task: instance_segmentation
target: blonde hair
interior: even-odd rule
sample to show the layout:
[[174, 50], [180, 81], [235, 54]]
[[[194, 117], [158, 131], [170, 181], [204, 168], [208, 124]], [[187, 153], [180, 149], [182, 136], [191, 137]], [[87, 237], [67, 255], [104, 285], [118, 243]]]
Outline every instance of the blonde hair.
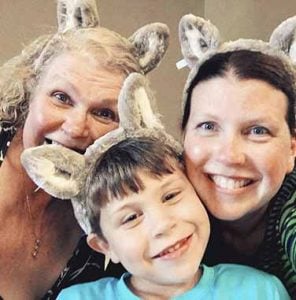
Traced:
[[49, 64], [57, 57], [64, 53], [72, 52], [90, 56], [96, 60], [102, 68], [117, 72], [121, 72], [127, 76], [130, 72], [140, 72], [140, 67], [134, 50], [134, 46], [126, 39], [114, 32], [102, 27], [84, 28], [66, 31], [65, 33], [59, 33], [52, 35], [41, 36], [25, 48], [20, 55], [13, 58], [3, 65], [0, 69], [0, 129], [5, 128], [20, 127], [24, 124], [28, 111], [31, 95], [38, 86], [39, 79], [46, 70]]

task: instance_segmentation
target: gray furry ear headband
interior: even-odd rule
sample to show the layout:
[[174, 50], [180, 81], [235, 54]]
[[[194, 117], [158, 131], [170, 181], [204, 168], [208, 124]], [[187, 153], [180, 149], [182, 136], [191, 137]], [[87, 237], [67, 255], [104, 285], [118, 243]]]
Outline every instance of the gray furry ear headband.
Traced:
[[184, 59], [177, 63], [177, 67], [181, 68], [187, 65], [191, 70], [184, 89], [183, 102], [182, 109], [184, 105], [186, 97], [186, 91], [192, 80], [198, 72], [200, 66], [206, 61], [218, 53], [224, 53], [239, 50], [247, 50], [261, 53], [280, 58], [288, 72], [295, 78], [296, 49], [296, 16], [290, 18], [280, 24], [273, 32], [268, 43], [260, 40], [248, 39], [239, 39], [235, 41], [221, 42], [219, 31], [211, 22], [200, 17], [189, 14], [182, 17], [179, 23], [179, 38], [181, 49]]
[[[168, 47], [169, 41], [169, 30], [166, 24], [159, 23], [152, 23], [138, 29], [128, 40], [134, 47], [134, 53], [139, 62], [142, 72], [145, 74], [157, 67], [164, 55]], [[60, 33], [66, 32], [67, 30], [83, 28], [99, 27], [100, 26], [98, 10], [97, 9], [96, 0], [58, 0], [57, 7], [58, 31]]]
[[53, 196], [62, 199], [71, 199], [73, 206], [75, 215], [81, 227], [86, 233], [90, 233], [91, 229], [86, 214], [85, 201], [85, 184], [88, 172], [92, 167], [100, 156], [113, 145], [129, 137], [138, 137], [143, 136], [156, 138], [159, 142], [168, 144], [175, 148], [181, 154], [183, 149], [178, 142], [171, 136], [165, 132], [164, 128], [160, 121], [159, 116], [155, 114], [151, 105], [153, 98], [145, 77], [138, 73], [132, 73], [126, 78], [119, 96], [118, 105], [118, 110], [120, 122], [118, 128], [112, 131], [95, 141], [95, 143], [88, 147], [84, 155], [59, 145], [43, 145], [38, 147], [26, 149], [22, 154], [21, 159], [22, 163], [28, 174], [37, 185]]

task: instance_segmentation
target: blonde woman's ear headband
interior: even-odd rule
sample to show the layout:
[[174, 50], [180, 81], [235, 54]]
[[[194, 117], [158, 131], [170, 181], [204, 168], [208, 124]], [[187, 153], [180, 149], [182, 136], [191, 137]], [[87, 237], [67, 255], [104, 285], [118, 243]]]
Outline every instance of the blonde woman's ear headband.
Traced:
[[64, 32], [70, 29], [79, 28], [88, 28], [95, 27], [99, 26], [99, 16], [97, 7], [96, 0], [58, 0], [57, 5], [58, 32]]
[[[138, 29], [132, 36], [127, 39], [134, 47], [134, 54], [138, 61], [142, 71], [145, 74], [157, 67], [167, 50], [169, 43], [169, 30], [166, 24], [160, 23], [151, 23]], [[64, 33], [69, 30], [84, 28], [95, 28], [100, 26], [99, 17], [96, 0], [58, 0], [57, 5], [58, 33]]]

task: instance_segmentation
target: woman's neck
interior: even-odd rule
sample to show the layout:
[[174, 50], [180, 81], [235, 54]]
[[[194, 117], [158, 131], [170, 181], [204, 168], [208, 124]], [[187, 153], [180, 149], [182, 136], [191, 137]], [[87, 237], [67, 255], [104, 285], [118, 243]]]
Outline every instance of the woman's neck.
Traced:
[[46, 193], [41, 189], [37, 190], [37, 186], [35, 184], [28, 176], [21, 163], [20, 158], [22, 152], [23, 152], [22, 133], [19, 129], [15, 135], [8, 149], [4, 160], [0, 169], [0, 189], [1, 193], [0, 198], [0, 214], [8, 216], [12, 213], [17, 213], [18, 206], [22, 212], [25, 204], [28, 199], [32, 205], [32, 209], [35, 210], [42, 211], [47, 208], [51, 201], [52, 201], [51, 196]]
[[218, 221], [218, 225], [224, 239], [226, 243], [230, 245], [234, 248], [241, 254], [250, 255], [256, 251], [263, 241], [266, 227], [267, 215], [267, 210], [268, 204], [259, 209], [255, 212], [249, 214], [238, 220], [230, 221]]

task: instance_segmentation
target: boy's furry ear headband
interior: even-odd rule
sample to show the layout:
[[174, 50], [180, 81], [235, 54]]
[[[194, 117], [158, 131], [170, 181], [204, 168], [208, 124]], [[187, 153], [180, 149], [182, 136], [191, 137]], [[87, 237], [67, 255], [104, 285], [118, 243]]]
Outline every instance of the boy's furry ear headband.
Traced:
[[[139, 62], [142, 72], [145, 74], [157, 67], [164, 55], [168, 47], [169, 41], [169, 30], [166, 24], [158, 23], [153, 23], [145, 26], [136, 31], [128, 40], [134, 47], [134, 53]], [[99, 16], [96, 3], [96, 0], [58, 0], [57, 10], [58, 28], [58, 33], [65, 33], [67, 30], [83, 28], [99, 27]]]
[[201, 65], [215, 55], [219, 53], [224, 53], [239, 50], [246, 50], [258, 52], [272, 56], [278, 57], [283, 63], [288, 73], [293, 77], [295, 77], [295, 69], [293, 63], [293, 59], [296, 63], [296, 38], [296, 16], [287, 20], [278, 26], [273, 32], [269, 42], [265, 42], [260, 40], [248, 39], [239, 39], [235, 41], [231, 41], [222, 43], [220, 39], [219, 31], [211, 22], [199, 17], [190, 14], [182, 17], [179, 23], [179, 38], [181, 49], [185, 62], [181, 61], [177, 63], [180, 67], [187, 65], [191, 70], [186, 82], [183, 95], [182, 109], [184, 110], [185, 102], [187, 98], [187, 90], [191, 82], [198, 72]]
[[90, 226], [86, 214], [85, 201], [85, 185], [87, 174], [101, 154], [107, 150], [113, 145], [129, 137], [150, 136], [158, 139], [160, 143], [166, 143], [171, 145], [182, 154], [182, 149], [180, 145], [173, 137], [166, 133], [163, 126], [160, 121], [159, 116], [155, 114], [151, 105], [153, 98], [151, 91], [144, 76], [137, 73], [132, 73], [126, 79], [119, 96], [118, 105], [118, 110], [120, 122], [117, 129], [108, 133], [97, 140], [86, 151], [84, 155], [58, 145], [45, 145], [33, 148], [27, 149], [22, 153], [21, 160], [24, 167], [29, 175], [36, 184], [55, 197], [62, 199], [71, 199], [73, 204], [75, 215], [79, 223], [86, 233], [90, 233]]

